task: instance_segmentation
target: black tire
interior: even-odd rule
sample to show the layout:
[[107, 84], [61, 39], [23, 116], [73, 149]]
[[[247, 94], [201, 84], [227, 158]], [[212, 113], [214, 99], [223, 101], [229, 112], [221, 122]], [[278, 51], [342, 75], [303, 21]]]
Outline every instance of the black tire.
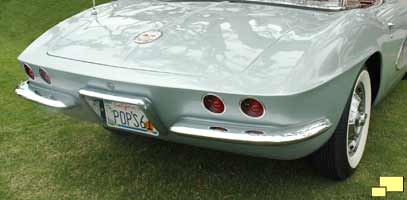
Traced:
[[[323, 146], [312, 155], [312, 160], [314, 165], [319, 171], [323, 176], [334, 179], [339, 180], [343, 180], [349, 177], [353, 174], [357, 167], [360, 161], [361, 157], [355, 166], [355, 162], [350, 161], [349, 145], [348, 136], [348, 126], [353, 95], [356, 89], [356, 84], [360, 84], [358, 82], [360, 78], [362, 73], [366, 76], [367, 70], [363, 69], [359, 74], [354, 86], [341, 117], [338, 125], [334, 133], [327, 143], [323, 145]], [[369, 123], [371, 100], [371, 88], [370, 91], [369, 104], [369, 109], [367, 123], [364, 125], [362, 125], [362, 130], [360, 135], [364, 133], [367, 135], [364, 137], [362, 136], [357, 136], [360, 137], [365, 138], [361, 155], [362, 156], [366, 143]], [[369, 87], [370, 85], [370, 76], [369, 79]], [[367, 128], [363, 127], [367, 124]], [[353, 166], [351, 166], [351, 162]]]

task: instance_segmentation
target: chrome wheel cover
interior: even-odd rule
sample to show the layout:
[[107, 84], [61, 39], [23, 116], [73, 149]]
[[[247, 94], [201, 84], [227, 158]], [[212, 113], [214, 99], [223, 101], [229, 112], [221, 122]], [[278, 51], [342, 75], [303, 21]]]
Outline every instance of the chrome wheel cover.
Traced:
[[370, 119], [371, 105], [371, 86], [369, 74], [365, 69], [360, 74], [353, 90], [349, 113], [347, 129], [347, 156], [349, 164], [352, 168], [356, 168], [358, 165], [363, 155], [367, 139]]

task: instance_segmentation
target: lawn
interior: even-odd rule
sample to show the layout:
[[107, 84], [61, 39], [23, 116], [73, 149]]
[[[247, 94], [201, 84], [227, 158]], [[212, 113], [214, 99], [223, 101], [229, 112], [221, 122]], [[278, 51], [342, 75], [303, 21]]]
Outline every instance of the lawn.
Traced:
[[[116, 137], [97, 125], [76, 120], [51, 111], [44, 107], [30, 103], [17, 97], [13, 91], [15, 86], [26, 77], [19, 67], [16, 58], [25, 47], [43, 32], [65, 18], [91, 6], [91, 0], [0, 0], [0, 199], [113, 199], [262, 199], [369, 199], [371, 186], [376, 186], [380, 175], [395, 176], [407, 175], [407, 84], [404, 80], [389, 96], [374, 109], [369, 140], [364, 159], [355, 175], [346, 181], [336, 182], [320, 177], [306, 159], [291, 161], [280, 161], [249, 157], [149, 139], [141, 137]], [[395, 193], [389, 194], [389, 199], [407, 199], [407, 193]]]

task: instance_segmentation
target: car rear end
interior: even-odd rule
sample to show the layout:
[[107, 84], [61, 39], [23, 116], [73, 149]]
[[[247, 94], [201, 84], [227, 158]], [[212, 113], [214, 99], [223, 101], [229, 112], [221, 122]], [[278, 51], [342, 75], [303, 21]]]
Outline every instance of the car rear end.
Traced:
[[[78, 118], [100, 123], [108, 129], [117, 129], [160, 139], [249, 155], [281, 159], [293, 159], [305, 156], [316, 150], [329, 139], [334, 130], [335, 124], [342, 110], [331, 105], [342, 105], [341, 94], [333, 93], [332, 90], [342, 91], [341, 87], [347, 80], [346, 75], [341, 76], [317, 88], [301, 93], [289, 95], [261, 95], [254, 93], [232, 93], [205, 89], [205, 83], [198, 77], [125, 69], [47, 56], [47, 65], [40, 65], [25, 62], [21, 58], [22, 68], [25, 72], [25, 66], [29, 66], [35, 77], [30, 77], [16, 89], [17, 94], [25, 98], [58, 110]], [[207, 102], [208, 97], [216, 97], [217, 100]], [[219, 111], [212, 107], [219, 108], [219, 102], [224, 107]], [[135, 113], [139, 117], [127, 117]]]
[[[176, 20], [161, 28], [167, 31], [156, 43], [137, 45], [131, 39], [134, 35], [132, 31], [115, 33], [110, 30], [139, 30], [135, 28], [118, 27], [116, 15], [117, 8], [103, 7], [113, 14], [100, 12], [98, 21], [88, 12], [84, 12], [65, 21], [48, 31], [28, 47], [19, 57], [22, 69], [29, 77], [17, 87], [16, 94], [78, 118], [100, 123], [108, 129], [117, 129], [160, 139], [249, 155], [281, 159], [294, 159], [308, 155], [323, 145], [331, 136], [342, 112], [351, 87], [348, 80], [353, 80], [356, 68], [335, 76], [321, 68], [321, 64], [313, 61], [313, 70], [308, 70], [309, 63], [300, 63], [306, 55], [307, 41], [302, 41], [304, 45], [295, 46], [295, 51], [265, 52], [272, 47], [277, 50], [294, 38], [286, 32], [296, 30], [291, 26], [299, 20], [286, 12], [298, 13], [298, 10], [261, 6], [263, 13], [281, 12], [281, 19], [256, 14], [260, 10], [244, 6], [237, 7], [244, 10], [236, 15], [236, 4], [217, 2], [199, 10], [202, 15], [182, 15], [186, 20], [178, 20], [176, 10], [191, 12], [201, 7], [196, 3], [181, 6], [172, 3], [168, 12], [160, 12], [161, 16], [167, 14]], [[328, 29], [332, 16], [324, 13], [318, 18], [308, 11], [299, 11], [304, 19], [321, 20], [316, 30]], [[202, 29], [195, 23], [212, 16], [203, 26], [214, 25], [223, 29], [197, 34], [193, 32]], [[230, 24], [244, 20], [251, 26], [264, 28], [254, 29], [244, 26], [234, 30]], [[140, 15], [130, 15], [125, 19], [135, 22], [141, 20]], [[229, 25], [216, 20], [219, 15], [229, 19]], [[304, 77], [321, 77], [312, 81]], [[130, 27], [144, 24], [130, 23]], [[248, 29], [255, 37], [248, 37]], [[129, 11], [125, 4], [122, 11]], [[226, 11], [219, 13], [219, 7]], [[178, 43], [173, 45], [174, 37]], [[265, 26], [271, 23], [276, 26]], [[132, 33], [126, 37], [120, 36]]]

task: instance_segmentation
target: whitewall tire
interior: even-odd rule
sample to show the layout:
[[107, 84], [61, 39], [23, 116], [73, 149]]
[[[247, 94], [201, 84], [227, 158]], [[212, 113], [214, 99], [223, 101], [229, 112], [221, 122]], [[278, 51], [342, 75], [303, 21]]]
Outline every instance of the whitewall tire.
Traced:
[[328, 177], [341, 180], [350, 176], [358, 166], [363, 156], [367, 141], [371, 111], [372, 99], [371, 79], [367, 70], [363, 69], [359, 74], [342, 115], [339, 123], [333, 135], [327, 143], [321, 147], [318, 151], [313, 154], [313, 160], [314, 164], [322, 174]]

